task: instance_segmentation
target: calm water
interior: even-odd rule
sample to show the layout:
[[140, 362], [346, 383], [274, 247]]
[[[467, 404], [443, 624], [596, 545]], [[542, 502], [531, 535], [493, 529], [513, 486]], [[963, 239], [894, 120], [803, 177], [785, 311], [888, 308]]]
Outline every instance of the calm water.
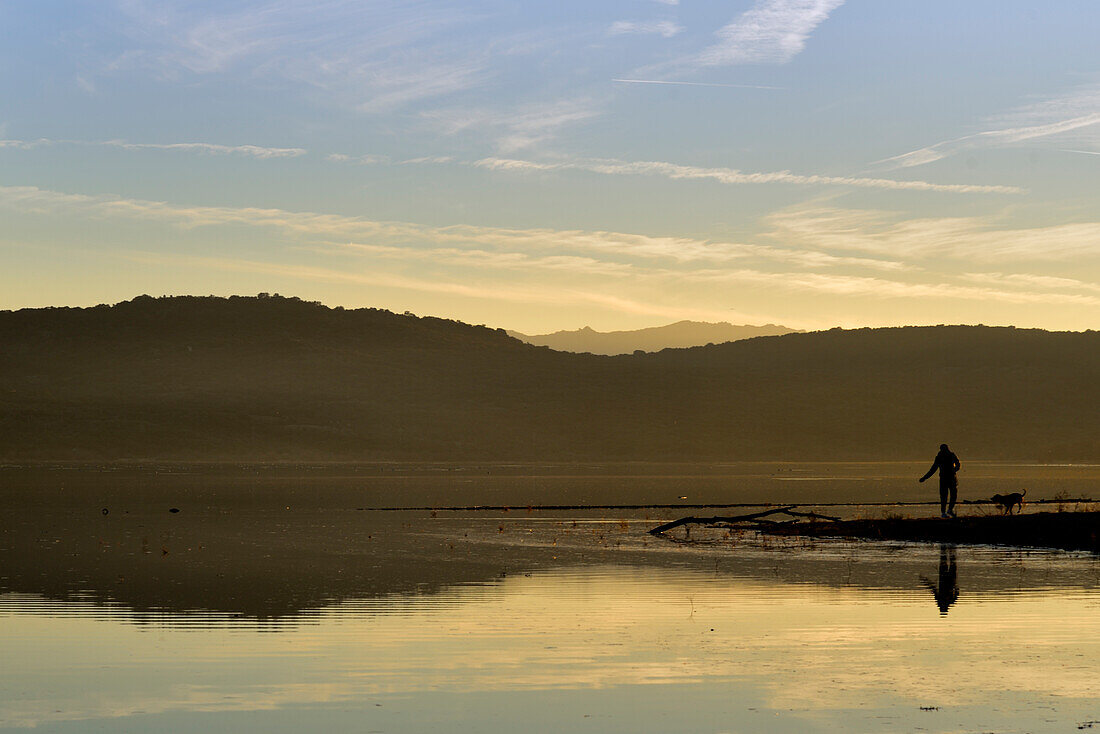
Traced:
[[[239, 478], [187, 481], [64, 475], [61, 481], [8, 474], [2, 487], [5, 523], [0, 556], [0, 729], [50, 731], [376, 731], [811, 732], [815, 731], [1056, 732], [1100, 727], [1100, 559], [1060, 552], [922, 545], [709, 538], [714, 542], [686, 545], [653, 539], [644, 530], [681, 513], [507, 512], [375, 512], [355, 509], [371, 501], [319, 480], [317, 493], [302, 497], [304, 478], [261, 479], [246, 493]], [[706, 481], [649, 477], [646, 492], [703, 492]], [[627, 491], [603, 476], [570, 484], [592, 497]], [[472, 495], [533, 493], [522, 474], [511, 474], [512, 489], [480, 486]], [[444, 484], [401, 477], [417, 498], [444, 491]]]

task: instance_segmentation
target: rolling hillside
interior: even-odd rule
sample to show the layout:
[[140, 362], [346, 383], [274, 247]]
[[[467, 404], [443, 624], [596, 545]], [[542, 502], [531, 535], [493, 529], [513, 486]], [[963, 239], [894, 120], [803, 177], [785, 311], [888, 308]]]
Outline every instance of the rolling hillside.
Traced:
[[1100, 460], [1100, 334], [964, 326], [842, 330], [757, 338], [711, 346], [614, 357], [557, 352], [521, 342], [498, 330], [371, 309], [345, 310], [284, 298], [142, 297], [113, 306], [24, 310], [0, 314], [0, 458], [11, 461], [39, 459], [368, 460], [606, 460], [904, 459], [929, 457], [942, 440], [967, 457], [1050, 460]]

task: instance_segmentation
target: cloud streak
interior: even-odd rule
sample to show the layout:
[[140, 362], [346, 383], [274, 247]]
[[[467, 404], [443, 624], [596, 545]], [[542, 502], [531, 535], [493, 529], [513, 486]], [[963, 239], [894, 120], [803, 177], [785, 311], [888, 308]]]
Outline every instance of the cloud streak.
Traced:
[[415, 261], [434, 264], [444, 263], [469, 267], [484, 267], [506, 270], [527, 270], [562, 271], [570, 273], [584, 273], [615, 277], [628, 276], [636, 273], [636, 268], [629, 264], [575, 255], [534, 255], [524, 252], [448, 247], [417, 248], [357, 243], [332, 243], [315, 251], [327, 254], [353, 254], [388, 260]]
[[437, 111], [423, 114], [425, 118], [434, 122], [446, 135], [454, 135], [472, 130], [489, 130], [495, 134], [498, 149], [504, 152], [512, 152], [530, 147], [554, 138], [565, 128], [583, 123], [599, 115], [601, 106], [593, 100], [586, 98], [573, 98], [523, 105], [513, 109], [464, 109]]
[[[841, 256], [811, 248], [788, 248], [765, 245], [603, 231], [540, 229], [520, 229], [467, 225], [434, 227], [405, 222], [370, 220], [355, 216], [243, 207], [177, 206], [164, 202], [56, 192], [29, 186], [0, 188], [0, 206], [26, 213], [47, 214], [74, 214], [86, 216], [164, 222], [186, 228], [228, 225], [243, 225], [276, 229], [296, 237], [305, 237], [323, 245], [392, 256], [418, 248], [463, 248], [473, 258], [484, 257], [478, 250], [518, 253], [543, 253], [546, 257], [534, 265], [560, 267], [583, 262], [576, 255], [589, 254], [635, 262], [662, 261], [668, 266], [701, 263], [716, 265], [737, 262], [769, 262], [797, 268], [854, 267], [885, 271], [904, 270], [902, 263], [886, 258]], [[455, 249], [431, 251], [428, 256], [457, 256]]]
[[242, 72], [254, 76], [305, 84], [336, 96], [343, 104], [370, 113], [383, 113], [478, 86], [489, 77], [488, 58], [485, 48], [464, 43], [467, 36], [459, 31], [472, 22], [472, 14], [420, 0], [381, 0], [367, 4], [353, 0], [321, 0], [307, 4], [273, 0], [252, 0], [231, 4], [198, 4], [169, 0], [128, 0], [119, 7], [124, 14], [123, 29], [134, 45], [124, 64], [152, 66], [166, 76], [194, 75], [205, 76]]
[[752, 8], [717, 32], [718, 42], [702, 51], [690, 61], [693, 65], [702, 67], [725, 66], [740, 64], [785, 64], [804, 50], [807, 39], [816, 28], [829, 17], [831, 12], [843, 4], [844, 0], [761, 0]]
[[[1054, 97], [1039, 103], [1023, 107], [991, 122], [999, 122], [1004, 126], [948, 140], [875, 162], [893, 168], [906, 168], [928, 164], [964, 151], [1008, 146], [1022, 142], [1051, 138], [1062, 140], [1100, 125], [1100, 88], [1089, 86], [1059, 97]], [[1091, 151], [1071, 151], [1087, 153]]]
[[613, 36], [622, 35], [659, 35], [666, 38], [670, 38], [682, 32], [683, 28], [672, 21], [664, 20], [660, 21], [616, 21], [608, 28], [608, 34]]
[[[671, 318], [702, 319], [729, 318], [729, 311], [668, 304], [557, 284], [485, 285], [380, 272], [376, 269], [333, 268], [230, 258], [134, 253], [128, 257], [138, 262], [196, 266], [219, 270], [284, 276], [298, 279], [404, 289], [436, 294], [443, 293], [472, 299], [555, 305], [594, 305], [625, 313]], [[725, 288], [731, 285], [754, 287], [795, 294], [882, 300], [928, 300], [984, 302], [994, 301], [1012, 305], [1100, 306], [1100, 296], [1049, 291], [962, 285], [948, 282], [917, 283], [874, 277], [838, 274], [777, 272], [754, 269], [683, 271], [658, 270], [635, 273], [633, 279], [647, 289], [657, 287], [666, 289], [676, 284]], [[606, 277], [607, 271], [598, 269], [591, 274]]]
[[1092, 114], [1046, 124], [986, 131], [943, 142], [879, 161], [878, 163], [889, 164], [896, 168], [903, 168], [923, 165], [940, 160], [959, 152], [971, 149], [1002, 146], [1029, 140], [1053, 136], [1100, 124], [1100, 112]]
[[194, 142], [159, 144], [149, 143], [132, 143], [116, 140], [89, 144], [100, 145], [128, 150], [158, 150], [195, 152], [216, 155], [240, 155], [261, 159], [298, 157], [306, 154], [307, 150], [300, 148], [279, 148], [251, 145], [226, 145]]
[[420, 278], [376, 272], [371, 269], [361, 271], [218, 257], [197, 257], [148, 253], [132, 253], [126, 258], [140, 263], [198, 267], [227, 272], [244, 272], [287, 277], [296, 279], [402, 289], [435, 294], [441, 293], [477, 300], [488, 300], [527, 304], [595, 306], [633, 315], [654, 316], [666, 319], [723, 320], [731, 317], [728, 310], [655, 303], [652, 299], [641, 300], [588, 290], [527, 284], [520, 286], [473, 284], [430, 278]]
[[1071, 278], [1031, 274], [993, 272], [974, 273], [965, 273], [960, 277], [964, 280], [979, 283], [995, 285], [999, 287], [1036, 288], [1053, 291], [1064, 292], [1074, 290], [1100, 294], [1100, 283], [1094, 283]]
[[1100, 258], [1100, 222], [1090, 221], [1024, 228], [1007, 226], [996, 217], [978, 217], [900, 218], [894, 214], [880, 211], [825, 208], [802, 208], [775, 213], [765, 218], [765, 225], [771, 227], [769, 238], [797, 247], [812, 245], [831, 251], [868, 253], [905, 261], [950, 259], [969, 263], [1024, 262], [1069, 262]]
[[44, 139], [40, 139], [32, 141], [28, 141], [13, 139], [7, 139], [5, 140], [0, 140], [0, 149], [7, 149], [28, 150], [50, 144], [53, 142]]
[[789, 171], [769, 172], [743, 172], [737, 169], [690, 166], [660, 161], [623, 161], [612, 159], [600, 159], [583, 161], [543, 162], [502, 158], [486, 158], [478, 161], [474, 165], [492, 170], [514, 172], [575, 170], [607, 175], [656, 176], [674, 180], [708, 180], [731, 185], [759, 184], [826, 185], [892, 190], [900, 190], [971, 194], [975, 193], [1020, 194], [1024, 190], [1013, 186], [958, 184], [942, 184], [916, 180], [912, 181], [865, 177], [832, 176], [813, 174], [796, 174]]
[[[803, 51], [810, 36], [845, 0], [758, 0], [755, 4], [735, 19], [715, 32], [716, 41], [701, 50], [669, 61], [648, 65], [636, 70], [637, 78], [614, 80], [629, 83], [651, 83], [686, 84], [702, 86], [742, 86], [671, 80], [667, 76], [695, 72], [703, 69], [747, 65], [779, 65], [788, 63]], [[772, 88], [764, 85], [743, 85], [747, 87]]]
[[[1012, 304], [1044, 304], [1086, 306], [1100, 306], [1100, 297], [1062, 292], [1011, 290], [1003, 288], [961, 285], [951, 282], [926, 283], [922, 282], [907, 282], [876, 277], [825, 273], [779, 273], [750, 270], [719, 271], [685, 273], [684, 278], [697, 282], [753, 284], [795, 292], [812, 292], [831, 295], [885, 299], [931, 299], [977, 301], [995, 301]], [[1011, 281], [991, 279], [985, 282], [1016, 285]]]
[[[600, 231], [501, 228], [469, 225], [437, 226], [370, 220], [353, 216], [259, 208], [178, 206], [163, 202], [56, 192], [29, 187], [0, 187], [0, 205], [25, 214], [82, 216], [94, 219], [124, 219], [165, 223], [187, 229], [211, 226], [248, 226], [279, 230], [296, 243], [291, 249], [351, 259], [341, 268], [224, 258], [212, 258], [208, 265], [333, 282], [348, 282], [525, 302], [602, 304], [633, 313], [668, 316], [706, 309], [649, 304], [629, 291], [676, 294], [686, 288], [703, 288], [715, 298], [734, 284], [775, 291], [834, 297], [955, 300], [1093, 307], [1100, 304], [1100, 288], [1086, 281], [1025, 273], [939, 275], [902, 262], [942, 261], [944, 254], [985, 250], [987, 260], [1052, 258], [1051, 241], [1062, 241], [1061, 257], [1080, 264], [1083, 251], [1098, 257], [1100, 222], [1029, 230], [988, 230], [989, 223], [977, 219], [888, 221], [883, 213], [822, 209], [784, 212], [767, 218], [771, 237], [790, 244], [784, 247]], [[483, 283], [457, 281], [445, 274], [455, 269], [493, 282], [491, 296]], [[387, 271], [386, 261], [399, 268], [408, 263], [420, 263], [418, 278]], [[872, 251], [872, 258], [836, 253], [855, 250]], [[371, 264], [366, 269], [353, 265], [358, 257]], [[989, 249], [993, 242], [1002, 242], [1000, 250]], [[516, 275], [490, 275], [503, 270]]]
[[261, 159], [290, 158], [306, 155], [308, 151], [302, 148], [284, 148], [261, 146], [248, 144], [240, 145], [229, 145], [198, 142], [158, 143], [134, 143], [121, 140], [94, 141], [40, 138], [32, 141], [14, 140], [0, 140], [0, 148], [13, 148], [27, 150], [42, 147], [66, 145], [115, 148], [125, 150], [155, 150], [193, 152], [212, 155], [237, 155]]
[[638, 84], [661, 85], [689, 86], [702, 87], [732, 88], [774, 90], [784, 89], [782, 87], [763, 85], [720, 83], [691, 82], [683, 81], [641, 79], [613, 78], [611, 81], [615, 83]]

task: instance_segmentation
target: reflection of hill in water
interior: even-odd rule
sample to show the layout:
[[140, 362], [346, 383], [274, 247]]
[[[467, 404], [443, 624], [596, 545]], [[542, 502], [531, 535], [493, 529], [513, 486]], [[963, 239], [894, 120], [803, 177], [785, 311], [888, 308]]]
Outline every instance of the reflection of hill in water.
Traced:
[[711, 346], [616, 357], [563, 353], [522, 343], [499, 330], [376, 310], [343, 311], [284, 298], [142, 298], [112, 307], [0, 311], [0, 456], [10, 459], [171, 457], [184, 459], [523, 460], [637, 460], [874, 459], [922, 457], [946, 439], [962, 457], [1096, 459], [1100, 452], [1100, 334], [980, 327], [945, 327], [844, 330], [756, 338]]
[[[731, 548], [728, 543], [689, 549], [646, 537], [650, 521], [596, 522], [565, 513], [556, 517], [522, 512], [494, 515], [429, 517], [427, 513], [371, 513], [345, 508], [313, 509], [255, 506], [225, 509], [203, 508], [171, 515], [164, 508], [100, 514], [91, 508], [54, 508], [15, 517], [0, 549], [0, 591], [129, 608], [135, 621], [162, 624], [179, 614], [178, 624], [217, 625], [236, 615], [273, 625], [308, 623], [314, 611], [348, 600], [377, 599], [386, 602], [368, 605], [370, 614], [401, 612], [402, 598], [436, 594], [460, 585], [490, 583], [513, 575], [610, 564], [637, 568], [642, 573], [695, 575], [772, 583], [852, 587], [925, 594], [920, 576], [935, 575], [939, 557], [937, 547], [821, 544], [808, 548], [800, 541], [769, 548]], [[1047, 554], [962, 550], [958, 560], [961, 597], [1052, 589], [1091, 588], [1098, 584], [1095, 560]], [[34, 604], [8, 598], [8, 605]]]

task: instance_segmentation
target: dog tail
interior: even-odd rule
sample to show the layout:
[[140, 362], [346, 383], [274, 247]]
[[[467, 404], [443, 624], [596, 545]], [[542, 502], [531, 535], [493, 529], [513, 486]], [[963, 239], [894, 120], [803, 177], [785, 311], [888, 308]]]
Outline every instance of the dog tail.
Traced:
[[1022, 494], [1021, 492], [1021, 497], [1025, 496], [1027, 492], [1027, 488], [1023, 489]]

